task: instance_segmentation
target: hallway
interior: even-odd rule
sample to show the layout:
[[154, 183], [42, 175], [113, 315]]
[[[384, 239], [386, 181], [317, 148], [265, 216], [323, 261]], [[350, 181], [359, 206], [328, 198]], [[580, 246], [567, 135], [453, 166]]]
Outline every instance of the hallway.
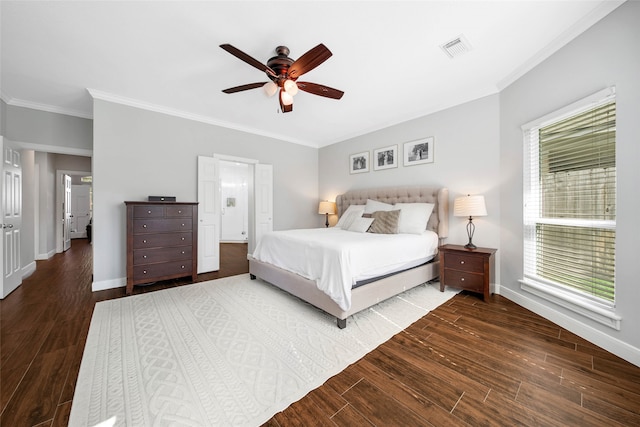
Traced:
[[[0, 323], [1, 327], [0, 344], [0, 426], [66, 426], [92, 313], [96, 302], [125, 296], [125, 287], [97, 292], [91, 292], [92, 274], [92, 248], [87, 239], [74, 239], [71, 248], [44, 261], [37, 261], [36, 273], [24, 280], [21, 286], [0, 302]], [[221, 271], [198, 275], [199, 282], [248, 272], [247, 244], [221, 244]], [[185, 278], [152, 285], [134, 287], [134, 294], [157, 290], [189, 283]]]

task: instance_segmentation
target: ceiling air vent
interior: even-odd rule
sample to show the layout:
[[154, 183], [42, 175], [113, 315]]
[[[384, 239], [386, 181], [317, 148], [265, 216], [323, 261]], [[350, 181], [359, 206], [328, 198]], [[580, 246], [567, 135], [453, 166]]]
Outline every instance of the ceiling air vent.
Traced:
[[444, 44], [440, 45], [441, 49], [451, 58], [454, 58], [463, 54], [471, 50], [471, 47], [465, 37], [462, 35]]

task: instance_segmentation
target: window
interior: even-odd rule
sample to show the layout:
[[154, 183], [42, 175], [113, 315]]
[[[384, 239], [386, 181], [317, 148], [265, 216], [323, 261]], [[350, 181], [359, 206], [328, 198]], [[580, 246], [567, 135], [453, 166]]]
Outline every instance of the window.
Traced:
[[540, 290], [551, 293], [555, 297], [588, 306], [613, 307], [615, 300], [616, 171], [616, 105], [613, 90], [607, 90], [523, 127], [525, 140], [524, 191], [524, 283], [533, 284]]

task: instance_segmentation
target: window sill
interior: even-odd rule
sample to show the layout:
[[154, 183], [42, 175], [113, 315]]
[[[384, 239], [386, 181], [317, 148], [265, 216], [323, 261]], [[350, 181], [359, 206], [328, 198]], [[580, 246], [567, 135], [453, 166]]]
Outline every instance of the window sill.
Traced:
[[622, 318], [610, 309], [603, 307], [585, 299], [580, 298], [574, 294], [563, 290], [539, 283], [530, 279], [520, 279], [521, 289], [560, 306], [600, 323], [612, 328], [620, 331]]

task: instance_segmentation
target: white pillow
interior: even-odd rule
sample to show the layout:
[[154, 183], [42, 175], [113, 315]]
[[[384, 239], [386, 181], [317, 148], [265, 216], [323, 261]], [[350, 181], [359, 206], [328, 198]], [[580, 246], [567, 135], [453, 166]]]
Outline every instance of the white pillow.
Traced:
[[359, 217], [354, 220], [347, 230], [350, 231], [362, 233], [368, 232], [367, 231], [373, 222], [375, 218], [365, 218]]
[[393, 205], [382, 202], [381, 202], [374, 200], [368, 199], [365, 206], [364, 213], [372, 213], [378, 211], [390, 211], [393, 209]]
[[401, 210], [398, 226], [398, 233], [415, 234], [422, 234], [425, 230], [435, 204], [427, 203], [396, 203], [393, 208]]
[[355, 219], [361, 217], [363, 212], [365, 208], [365, 205], [350, 205], [347, 209], [341, 216], [336, 226], [346, 230], [348, 229]]

